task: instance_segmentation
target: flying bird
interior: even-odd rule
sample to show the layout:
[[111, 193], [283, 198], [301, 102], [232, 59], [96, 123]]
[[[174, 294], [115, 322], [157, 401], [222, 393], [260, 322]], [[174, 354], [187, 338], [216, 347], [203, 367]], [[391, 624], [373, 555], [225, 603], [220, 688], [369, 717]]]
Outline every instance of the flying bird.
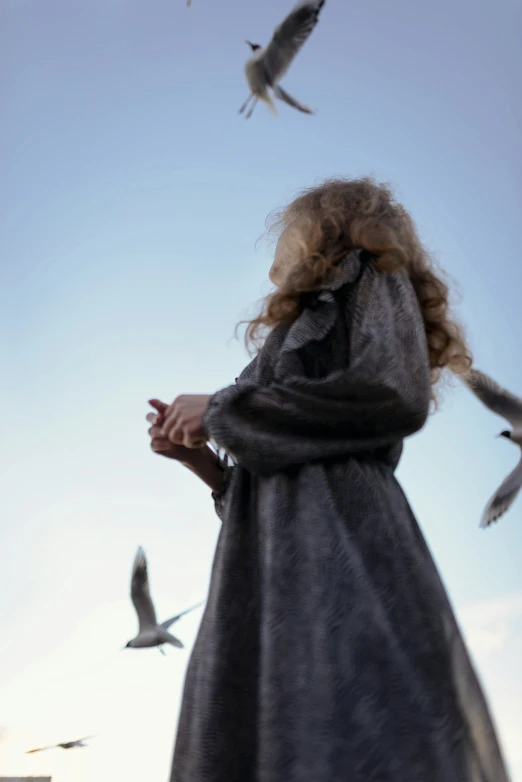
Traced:
[[269, 44], [265, 47], [246, 41], [254, 52], [245, 65], [245, 74], [251, 93], [238, 112], [243, 113], [252, 100], [252, 104], [245, 117], [250, 118], [259, 99], [266, 103], [271, 113], [277, 117], [277, 110], [268, 89], [272, 89], [274, 97], [285, 102], [292, 107], [306, 114], [314, 114], [312, 110], [292, 97], [278, 84], [288, 70], [293, 60], [311, 33], [318, 21], [319, 13], [326, 0], [300, 0], [290, 13], [275, 30]]
[[484, 528], [500, 518], [511, 506], [518, 494], [522, 486], [522, 399], [503, 388], [487, 375], [472, 368], [467, 374], [462, 376], [463, 381], [485, 406], [498, 415], [506, 419], [511, 424], [512, 429], [503, 431], [497, 436], [507, 438], [521, 449], [521, 457], [516, 467], [506, 478], [486, 506], [481, 521], [480, 526]]
[[42, 751], [55, 748], [70, 749], [80, 747], [84, 747], [89, 746], [83, 742], [95, 737], [89, 736], [74, 741], [61, 743], [40, 748], [33, 749], [26, 752], [25, 754], [33, 754]]
[[137, 636], [126, 644], [125, 648], [143, 648], [158, 647], [163, 655], [162, 644], [169, 643], [178, 648], [183, 648], [183, 643], [177, 638], [168, 632], [169, 627], [187, 613], [202, 605], [201, 602], [160, 624], [157, 623], [156, 615], [150, 592], [146, 558], [143, 549], [139, 547], [134, 560], [131, 582], [131, 598], [139, 619], [139, 631]]

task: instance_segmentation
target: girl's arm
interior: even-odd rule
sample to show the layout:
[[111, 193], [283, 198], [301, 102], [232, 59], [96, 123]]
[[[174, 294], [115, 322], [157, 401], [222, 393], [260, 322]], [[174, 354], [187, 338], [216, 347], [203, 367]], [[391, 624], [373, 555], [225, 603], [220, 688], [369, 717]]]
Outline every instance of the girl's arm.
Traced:
[[[429, 410], [430, 388], [429, 362], [424, 324], [414, 289], [407, 277], [399, 272], [380, 272], [369, 270], [359, 283], [349, 303], [340, 297], [337, 301], [304, 313], [289, 333], [274, 365], [274, 380], [268, 385], [246, 383], [222, 389], [211, 398], [202, 424], [206, 435], [248, 472], [268, 475], [290, 466], [329, 459], [343, 459], [358, 454], [371, 454], [396, 443], [423, 427]], [[316, 373], [310, 351], [318, 346], [328, 354], [328, 363]]]
[[218, 493], [222, 487], [224, 478], [224, 470], [216, 453], [207, 445], [200, 449], [186, 449], [188, 453], [183, 458], [177, 460], [191, 471], [211, 489], [214, 494]]

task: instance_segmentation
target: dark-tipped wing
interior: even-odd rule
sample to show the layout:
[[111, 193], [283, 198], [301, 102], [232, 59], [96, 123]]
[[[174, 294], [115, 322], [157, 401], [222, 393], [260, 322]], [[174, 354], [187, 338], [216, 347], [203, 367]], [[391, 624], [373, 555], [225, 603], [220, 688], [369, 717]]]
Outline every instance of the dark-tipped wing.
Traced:
[[140, 547], [137, 552], [134, 562], [131, 583], [131, 598], [137, 613], [139, 621], [139, 630], [141, 631], [152, 627], [156, 627], [157, 623], [155, 611], [150, 594], [146, 558], [143, 549]]
[[286, 72], [297, 54], [311, 33], [317, 23], [320, 10], [324, 4], [325, 0], [301, 0], [279, 26], [275, 30], [271, 40], [264, 50], [261, 58], [269, 80], [271, 86], [280, 79]]
[[55, 746], [65, 749], [69, 749], [75, 747], [80, 747], [87, 746], [83, 742], [88, 740], [94, 738], [94, 736], [88, 736], [73, 741], [61, 743]]
[[478, 398], [485, 406], [495, 413], [503, 417], [507, 420], [514, 426], [522, 423], [522, 400], [495, 382], [492, 378], [476, 369], [471, 369], [467, 374], [462, 376], [462, 379], [468, 387]]
[[493, 522], [499, 519], [511, 506], [518, 494], [522, 486], [522, 457], [514, 470], [510, 473], [490, 500], [483, 514], [480, 526], [484, 528], [489, 526]]
[[67, 749], [71, 748], [75, 746], [82, 746], [82, 742], [95, 737], [91, 735], [74, 741], [61, 743], [60, 744], [45, 746], [45, 747], [33, 749], [26, 752], [25, 754], [33, 754], [38, 752], [55, 748], [62, 748]]
[[204, 601], [201, 602], [182, 612], [168, 620], [159, 625], [165, 629], [168, 629], [169, 627], [183, 616], [194, 610], [202, 605], [203, 605]]

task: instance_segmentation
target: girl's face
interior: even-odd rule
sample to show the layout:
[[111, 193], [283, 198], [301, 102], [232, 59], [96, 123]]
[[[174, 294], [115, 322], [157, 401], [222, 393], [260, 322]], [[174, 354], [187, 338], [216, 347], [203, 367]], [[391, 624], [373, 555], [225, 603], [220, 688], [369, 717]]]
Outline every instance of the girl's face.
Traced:
[[278, 287], [283, 285], [289, 273], [292, 269], [300, 260], [300, 250], [303, 240], [303, 231], [300, 225], [300, 221], [296, 218], [284, 229], [280, 235], [276, 246], [273, 263], [269, 272], [269, 277], [272, 283]]

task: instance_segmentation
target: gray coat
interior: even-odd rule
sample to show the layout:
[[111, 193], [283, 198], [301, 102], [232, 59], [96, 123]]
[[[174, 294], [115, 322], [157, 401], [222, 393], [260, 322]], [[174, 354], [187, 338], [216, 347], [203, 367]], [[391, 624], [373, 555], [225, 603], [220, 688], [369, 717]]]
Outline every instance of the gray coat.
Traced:
[[206, 433], [236, 464], [227, 466], [223, 490], [213, 498], [223, 523], [214, 560], [208, 602], [187, 671], [172, 772], [171, 782], [506, 782], [507, 777], [491, 718], [438, 572], [420, 530], [394, 474], [405, 437], [421, 429], [428, 415], [430, 387], [426, 338], [417, 300], [409, 279], [399, 272], [378, 272], [368, 253], [351, 252], [319, 293], [308, 295], [304, 311], [290, 327], [273, 330], [261, 351], [236, 382], [213, 396], [205, 420]]

